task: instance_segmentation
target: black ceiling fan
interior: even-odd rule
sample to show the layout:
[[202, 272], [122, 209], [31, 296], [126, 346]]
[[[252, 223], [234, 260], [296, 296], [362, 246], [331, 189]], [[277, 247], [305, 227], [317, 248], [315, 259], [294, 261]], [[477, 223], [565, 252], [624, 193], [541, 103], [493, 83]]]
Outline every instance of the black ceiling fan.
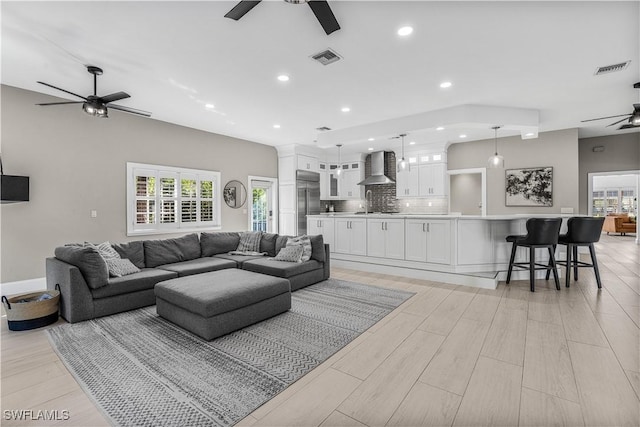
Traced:
[[36, 82], [38, 83], [75, 96], [84, 100], [82, 101], [73, 101], [57, 102], [36, 104], [36, 105], [45, 106], [69, 104], [83, 104], [82, 108], [87, 114], [98, 117], [108, 118], [108, 108], [110, 108], [133, 114], [148, 117], [152, 116], [150, 112], [114, 104], [112, 102], [131, 97], [130, 95], [122, 91], [103, 96], [97, 96], [97, 76], [103, 74], [103, 70], [98, 67], [89, 65], [86, 70], [94, 76], [94, 93], [85, 97], [69, 91], [41, 81]]
[[[294, 4], [307, 3], [322, 26], [327, 35], [331, 34], [335, 31], [341, 29], [327, 1], [311, 0], [285, 0], [286, 2]], [[224, 16], [233, 19], [237, 21], [257, 5], [261, 0], [254, 1], [246, 0], [242, 0]]]
[[[626, 114], [611, 116], [604, 117], [586, 120], [580, 122], [587, 122], [606, 119], [616, 118], [620, 117], [624, 117], [624, 118], [606, 126], [608, 127], [616, 125], [625, 121], [628, 121], [628, 123], [623, 125], [618, 128], [618, 130], [640, 127], [640, 103], [636, 104], [633, 104], [633, 112]], [[633, 88], [640, 89], [640, 82], [633, 84]]]

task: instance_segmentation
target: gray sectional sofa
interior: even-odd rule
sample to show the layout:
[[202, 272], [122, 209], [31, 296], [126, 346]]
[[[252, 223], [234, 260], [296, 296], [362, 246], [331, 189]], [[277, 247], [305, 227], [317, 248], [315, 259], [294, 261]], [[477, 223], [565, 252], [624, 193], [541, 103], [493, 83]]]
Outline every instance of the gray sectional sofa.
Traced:
[[300, 263], [280, 261], [273, 259], [291, 236], [263, 233], [260, 242], [260, 252], [265, 252], [267, 256], [230, 255], [229, 252], [235, 251], [240, 240], [240, 232], [215, 232], [187, 235], [176, 239], [145, 240], [111, 245], [122, 258], [129, 259], [140, 271], [120, 277], [110, 277], [105, 261], [95, 248], [87, 245], [69, 245], [55, 248], [55, 257], [46, 258], [46, 272], [47, 288], [52, 289], [59, 287], [61, 294], [61, 316], [69, 322], [73, 323], [155, 304], [154, 286], [160, 282], [179, 277], [231, 268], [237, 268], [287, 279], [293, 291], [329, 278], [330, 272], [330, 259], [329, 246], [324, 243], [321, 235], [310, 237], [312, 248], [311, 259]]

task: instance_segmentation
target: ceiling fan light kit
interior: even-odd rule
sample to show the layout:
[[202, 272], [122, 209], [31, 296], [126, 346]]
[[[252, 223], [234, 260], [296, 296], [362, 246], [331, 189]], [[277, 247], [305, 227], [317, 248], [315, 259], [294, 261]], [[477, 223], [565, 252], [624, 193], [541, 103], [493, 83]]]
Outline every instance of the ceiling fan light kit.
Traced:
[[74, 96], [83, 99], [83, 101], [69, 101], [35, 104], [41, 106], [45, 106], [69, 104], [82, 104], [83, 111], [89, 115], [102, 118], [108, 118], [108, 111], [107, 104], [111, 104], [108, 107], [132, 114], [148, 117], [152, 116], [150, 112], [135, 109], [110, 103], [123, 99], [129, 98], [130, 95], [122, 91], [103, 96], [97, 96], [97, 76], [103, 74], [103, 69], [90, 65], [86, 67], [88, 72], [93, 75], [94, 83], [94, 91], [93, 95], [83, 96], [77, 94], [44, 82], [38, 81], [38, 83]]

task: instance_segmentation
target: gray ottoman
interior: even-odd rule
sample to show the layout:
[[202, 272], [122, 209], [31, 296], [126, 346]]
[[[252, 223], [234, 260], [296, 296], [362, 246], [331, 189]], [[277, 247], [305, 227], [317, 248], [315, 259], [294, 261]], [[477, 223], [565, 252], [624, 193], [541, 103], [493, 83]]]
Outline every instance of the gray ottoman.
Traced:
[[207, 340], [213, 339], [289, 310], [291, 306], [290, 282], [286, 279], [237, 269], [227, 269], [171, 279], [155, 284], [157, 311], [160, 316]]

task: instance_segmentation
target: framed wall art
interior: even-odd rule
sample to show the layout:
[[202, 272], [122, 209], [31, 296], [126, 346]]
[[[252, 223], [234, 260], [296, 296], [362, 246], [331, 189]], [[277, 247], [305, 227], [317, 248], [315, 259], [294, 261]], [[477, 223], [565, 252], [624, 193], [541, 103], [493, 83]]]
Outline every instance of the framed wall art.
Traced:
[[512, 206], [553, 207], [552, 189], [553, 179], [553, 167], [536, 167], [534, 168], [512, 169], [507, 169], [505, 175], [506, 185], [506, 197], [505, 206]]

